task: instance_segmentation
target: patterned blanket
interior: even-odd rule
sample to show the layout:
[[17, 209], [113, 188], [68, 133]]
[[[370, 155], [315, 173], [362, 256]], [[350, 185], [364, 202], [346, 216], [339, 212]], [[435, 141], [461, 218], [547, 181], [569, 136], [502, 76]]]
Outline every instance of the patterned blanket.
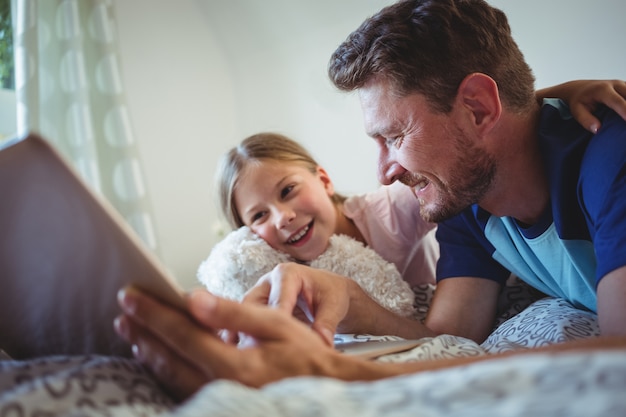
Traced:
[[[202, 415], [221, 416], [279, 416], [412, 415], [418, 410], [427, 416], [552, 415], [583, 416], [626, 415], [626, 350], [617, 352], [571, 353], [555, 356], [536, 354], [473, 364], [465, 367], [405, 376], [367, 383], [350, 383], [322, 378], [294, 378], [271, 384], [259, 390], [251, 389], [234, 382], [220, 381], [208, 384], [185, 404], [176, 404], [137, 362], [131, 359], [102, 356], [56, 356], [20, 361], [8, 359], [0, 360], [0, 416], [164, 416], [173, 417]], [[409, 351], [382, 356], [375, 360], [399, 362], [427, 360], [445, 357], [471, 356], [537, 347], [552, 343], [593, 336], [599, 333], [595, 314], [576, 309], [562, 299], [542, 298], [527, 307], [523, 302], [512, 308], [523, 311], [502, 322], [481, 346], [467, 339], [445, 335], [425, 340], [423, 344]], [[376, 337], [364, 335], [343, 335], [354, 340], [386, 340], [394, 337]], [[516, 299], [520, 289], [515, 289], [505, 297]]]

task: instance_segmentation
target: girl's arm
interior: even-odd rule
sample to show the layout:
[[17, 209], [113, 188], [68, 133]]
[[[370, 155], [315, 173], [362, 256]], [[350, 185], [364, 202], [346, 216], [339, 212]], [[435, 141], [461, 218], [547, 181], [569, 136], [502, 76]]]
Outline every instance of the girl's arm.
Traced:
[[541, 89], [536, 91], [536, 96], [539, 102], [546, 98], [560, 98], [567, 102], [573, 116], [581, 125], [586, 127], [591, 132], [596, 133], [600, 127], [600, 121], [592, 114], [598, 105], [603, 104], [611, 108], [623, 118], [626, 119], [626, 82], [621, 80], [576, 80]]

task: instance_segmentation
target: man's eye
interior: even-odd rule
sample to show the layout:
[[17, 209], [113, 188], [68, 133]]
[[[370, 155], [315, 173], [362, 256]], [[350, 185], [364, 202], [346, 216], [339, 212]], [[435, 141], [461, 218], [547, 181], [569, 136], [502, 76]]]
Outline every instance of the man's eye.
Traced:
[[397, 149], [400, 145], [402, 141], [402, 137], [400, 136], [396, 136], [398, 137], [388, 138], [385, 140], [387, 148], [396, 147]]

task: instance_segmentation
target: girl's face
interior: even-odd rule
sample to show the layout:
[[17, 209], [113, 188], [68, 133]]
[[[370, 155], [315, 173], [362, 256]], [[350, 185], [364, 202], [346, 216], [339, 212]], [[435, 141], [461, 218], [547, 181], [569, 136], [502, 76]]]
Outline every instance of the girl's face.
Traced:
[[243, 222], [272, 247], [288, 254], [297, 260], [306, 261], [314, 260], [327, 249], [330, 238], [335, 230], [337, 222], [337, 209], [331, 200], [334, 190], [331, 180], [323, 168], [317, 167], [315, 174], [299, 163], [269, 160], [263, 160], [248, 165], [242, 172], [234, 192], [234, 199], [237, 210]]

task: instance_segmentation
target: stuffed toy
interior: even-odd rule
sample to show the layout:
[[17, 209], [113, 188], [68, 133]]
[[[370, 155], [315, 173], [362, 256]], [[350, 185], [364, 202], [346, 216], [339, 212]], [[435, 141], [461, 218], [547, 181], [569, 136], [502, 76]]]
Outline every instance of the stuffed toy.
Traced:
[[[367, 294], [383, 307], [401, 316], [420, 318], [415, 303], [416, 295], [407, 282], [403, 280], [395, 265], [385, 260], [374, 251], [351, 237], [343, 235], [333, 235], [326, 251], [316, 259], [307, 264], [311, 267], [330, 271], [350, 278], [357, 282]], [[295, 261], [289, 255], [272, 248], [262, 239], [245, 226], [230, 233], [213, 248], [208, 258], [200, 264], [197, 275], [199, 281], [212, 293], [230, 299], [241, 300], [247, 290], [253, 286], [259, 278], [281, 263]], [[428, 293], [419, 294], [429, 300], [433, 289]]]

